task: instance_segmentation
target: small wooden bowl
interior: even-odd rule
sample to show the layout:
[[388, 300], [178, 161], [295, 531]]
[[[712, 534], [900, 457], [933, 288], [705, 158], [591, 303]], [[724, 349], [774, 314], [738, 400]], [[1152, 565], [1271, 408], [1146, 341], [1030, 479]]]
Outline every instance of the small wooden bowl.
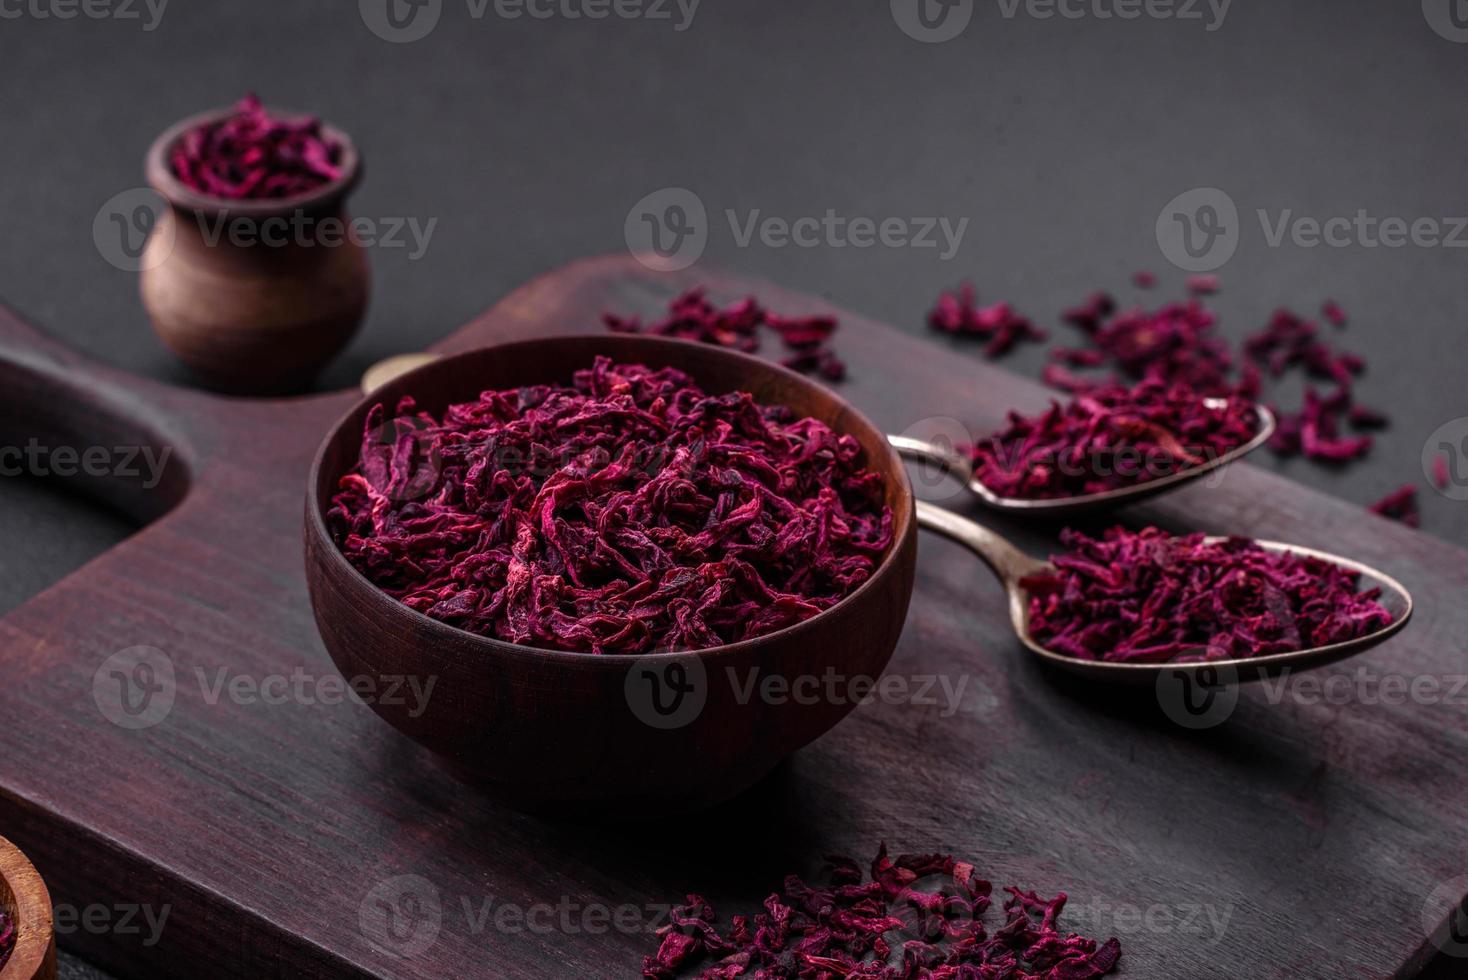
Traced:
[[[345, 678], [412, 677], [435, 684], [426, 709], [414, 717], [415, 703], [371, 703], [376, 712], [411, 738], [450, 760], [454, 768], [512, 804], [534, 807], [567, 802], [595, 802], [599, 809], [641, 814], [711, 805], [742, 792], [792, 753], [829, 730], [855, 706], [851, 697], [763, 698], [746, 690], [748, 677], [880, 677], [899, 639], [912, 591], [916, 560], [914, 499], [905, 469], [879, 429], [829, 389], [768, 362], [717, 348], [653, 337], [612, 336], [539, 339], [482, 349], [429, 363], [380, 387], [342, 419], [325, 439], [310, 474], [305, 525], [307, 571], [313, 608], [325, 645]], [[435, 413], [487, 390], [569, 380], [574, 371], [589, 367], [596, 356], [684, 371], [709, 392], [750, 391], [760, 403], [784, 405], [859, 440], [869, 465], [883, 475], [894, 518], [894, 544], [869, 580], [841, 602], [807, 621], [763, 637], [700, 651], [635, 657], [538, 650], [469, 633], [417, 613], [381, 592], [342, 557], [323, 520], [341, 476], [357, 464], [366, 413], [411, 393], [422, 409]], [[706, 700], [693, 717], [659, 728], [635, 707], [633, 671], [680, 671], [666, 677], [702, 678]]]
[[57, 974], [56, 953], [51, 900], [44, 882], [25, 855], [9, 841], [0, 836], [0, 906], [15, 922], [17, 930], [16, 944], [8, 960], [0, 971], [0, 980], [54, 980]]
[[150, 147], [145, 162], [146, 180], [168, 205], [147, 243], [140, 276], [141, 297], [161, 341], [205, 383], [216, 390], [239, 394], [285, 393], [302, 387], [354, 337], [365, 315], [370, 291], [370, 270], [363, 246], [350, 234], [341, 239], [296, 241], [235, 243], [224, 230], [232, 221], [255, 229], [290, 228], [295, 221], [312, 230], [349, 226], [345, 201], [362, 176], [362, 159], [348, 134], [323, 124], [322, 133], [342, 145], [341, 176], [304, 195], [278, 200], [227, 200], [195, 191], [176, 178], [168, 155], [185, 133], [228, 117], [236, 110], [227, 107], [184, 119], [161, 134]]

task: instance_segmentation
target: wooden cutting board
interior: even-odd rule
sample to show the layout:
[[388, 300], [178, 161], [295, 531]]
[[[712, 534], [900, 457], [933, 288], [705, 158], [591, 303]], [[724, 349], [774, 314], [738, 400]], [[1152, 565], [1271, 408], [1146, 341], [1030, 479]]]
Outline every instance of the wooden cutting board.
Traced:
[[[1245, 690], [1225, 724], [1195, 732], [1171, 722], [1153, 694], [1125, 695], [1064, 682], [1033, 665], [1010, 635], [999, 589], [980, 563], [956, 546], [925, 535], [911, 616], [890, 673], [965, 684], [957, 704], [869, 703], [742, 799], [706, 815], [611, 824], [592, 811], [533, 817], [506, 809], [459, 783], [360, 704], [268, 703], [214, 694], [217, 685], [335, 674], [314, 628], [303, 579], [299, 526], [308, 464], [322, 434], [358, 397], [352, 391], [288, 401], [240, 401], [162, 386], [86, 362], [6, 315], [0, 316], [0, 445], [170, 446], [176, 468], [158, 488], [115, 479], [88, 486], [151, 524], [0, 621], [0, 830], [33, 857], [60, 906], [168, 910], [162, 932], [75, 928], [60, 941], [125, 977], [274, 976], [493, 977], [636, 976], [659, 905], [698, 890], [724, 913], [754, 911], [787, 872], [816, 873], [826, 852], [869, 858], [883, 839], [896, 850], [951, 852], [975, 861], [993, 882], [1072, 894], [1072, 927], [1123, 942], [1123, 976], [1213, 978], [1411, 976], [1432, 950], [1428, 927], [1463, 896], [1468, 805], [1468, 729], [1461, 691], [1434, 704], [1382, 704]], [[1466, 671], [1468, 553], [1252, 467], [1238, 466], [1216, 487], [1198, 486], [1128, 514], [1129, 520], [1281, 539], [1351, 554], [1398, 577], [1417, 595], [1419, 616], [1400, 639], [1318, 676], [1354, 681], [1358, 671], [1449, 679]], [[851, 368], [842, 392], [881, 424], [900, 432], [922, 418], [950, 415], [982, 431], [1011, 407], [1039, 407], [1047, 396], [1036, 384], [845, 312], [838, 346]], [[674, 292], [701, 280], [721, 299], [755, 293], [780, 313], [828, 310], [822, 302], [728, 274], [651, 274], [626, 256], [580, 262], [527, 285], [436, 348], [446, 353], [547, 332], [598, 331], [602, 309], [654, 315]], [[174, 673], [172, 708], [150, 728], [111, 722], [99, 705], [119, 652], [142, 646], [162, 651]], [[1054, 530], [996, 523], [1039, 554], [1051, 547]]]

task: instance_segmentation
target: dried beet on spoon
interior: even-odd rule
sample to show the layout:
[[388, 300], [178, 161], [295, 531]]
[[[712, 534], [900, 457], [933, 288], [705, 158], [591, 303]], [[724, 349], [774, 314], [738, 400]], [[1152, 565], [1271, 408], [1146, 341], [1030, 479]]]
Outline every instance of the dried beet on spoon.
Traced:
[[1100, 542], [1067, 531], [1064, 541], [1073, 550], [1048, 562], [1033, 558], [982, 525], [926, 502], [917, 503], [918, 525], [962, 544], [980, 556], [998, 576], [1007, 591], [1012, 625], [1026, 648], [1054, 666], [1101, 681], [1154, 684], [1159, 673], [1229, 667], [1244, 681], [1319, 667], [1364, 652], [1399, 632], [1412, 616], [1413, 598], [1398, 581], [1369, 566], [1332, 554], [1277, 542], [1198, 536], [1173, 537], [1155, 529], [1134, 533], [1117, 528]]
[[1033, 417], [1011, 412], [1006, 428], [959, 452], [906, 436], [889, 436], [890, 443], [906, 458], [931, 463], [960, 480], [990, 508], [1027, 515], [1057, 517], [1121, 506], [1207, 476], [1268, 442], [1276, 427], [1272, 412], [1240, 396], [1199, 398], [1187, 385], [1148, 380], [1131, 387], [1113, 386], [1091, 390]]

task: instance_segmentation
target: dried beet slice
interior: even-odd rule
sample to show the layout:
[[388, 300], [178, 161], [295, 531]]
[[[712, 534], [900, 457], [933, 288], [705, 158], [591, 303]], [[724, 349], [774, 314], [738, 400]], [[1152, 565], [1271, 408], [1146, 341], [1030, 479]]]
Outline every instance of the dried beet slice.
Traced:
[[341, 177], [342, 145], [325, 134], [318, 118], [285, 118], [270, 114], [254, 94], [248, 94], [237, 103], [233, 115], [186, 132], [170, 152], [169, 161], [175, 176], [188, 187], [205, 195], [232, 200], [286, 199], [305, 195]]
[[640, 319], [603, 312], [603, 324], [613, 332], [670, 337], [754, 353], [760, 351], [763, 329], [774, 330], [790, 353], [780, 359], [782, 365], [803, 373], [814, 373], [832, 381], [842, 381], [846, 375], [846, 365], [828, 346], [839, 327], [838, 321], [831, 316], [788, 317], [770, 313], [753, 298], [744, 299], [722, 310], [709, 300], [705, 289], [699, 287], [684, 293], [670, 302], [666, 317], [651, 324], [643, 324]]
[[825, 880], [812, 885], [794, 874], [786, 877], [781, 889], [764, 900], [762, 913], [735, 916], [721, 929], [715, 912], [702, 896], [691, 895], [671, 912], [669, 924], [661, 928], [659, 950], [644, 959], [643, 976], [649, 980], [763, 978], [770, 980], [847, 977], [869, 980], [985, 980], [1089, 980], [1114, 971], [1122, 952], [1115, 937], [1103, 943], [1058, 928], [1067, 895], [1049, 899], [1011, 887], [1002, 907], [1002, 923], [991, 930], [986, 918], [992, 910], [992, 884], [977, 876], [974, 865], [940, 854], [905, 854], [890, 858], [883, 843], [866, 876], [858, 862], [842, 856], [828, 856]]
[[1420, 526], [1420, 513], [1416, 487], [1411, 484], [1406, 484], [1369, 506], [1370, 511], [1384, 517], [1395, 520], [1415, 528]]
[[1043, 341], [1047, 335], [1005, 301], [982, 308], [978, 307], [973, 287], [965, 282], [957, 291], [943, 293], [928, 316], [928, 323], [932, 329], [955, 336], [986, 339], [985, 354], [993, 359], [1011, 351], [1022, 340]]

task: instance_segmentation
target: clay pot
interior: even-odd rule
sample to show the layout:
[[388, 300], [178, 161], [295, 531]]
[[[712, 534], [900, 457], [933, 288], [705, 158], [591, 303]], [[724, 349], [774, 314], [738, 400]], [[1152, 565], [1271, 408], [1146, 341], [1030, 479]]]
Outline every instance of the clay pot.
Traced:
[[283, 200], [228, 201], [200, 193], [179, 182], [168, 162], [169, 152], [186, 131], [228, 117], [232, 108], [184, 119], [160, 135], [148, 152], [145, 166], [148, 183], [168, 204], [152, 231], [142, 258], [140, 286], [143, 303], [162, 342], [210, 387], [241, 394], [281, 393], [303, 387], [353, 338], [365, 314], [371, 277], [364, 248], [352, 235], [344, 204], [361, 175], [361, 159], [348, 136], [328, 126], [322, 130], [343, 145], [342, 176], [309, 194]]

